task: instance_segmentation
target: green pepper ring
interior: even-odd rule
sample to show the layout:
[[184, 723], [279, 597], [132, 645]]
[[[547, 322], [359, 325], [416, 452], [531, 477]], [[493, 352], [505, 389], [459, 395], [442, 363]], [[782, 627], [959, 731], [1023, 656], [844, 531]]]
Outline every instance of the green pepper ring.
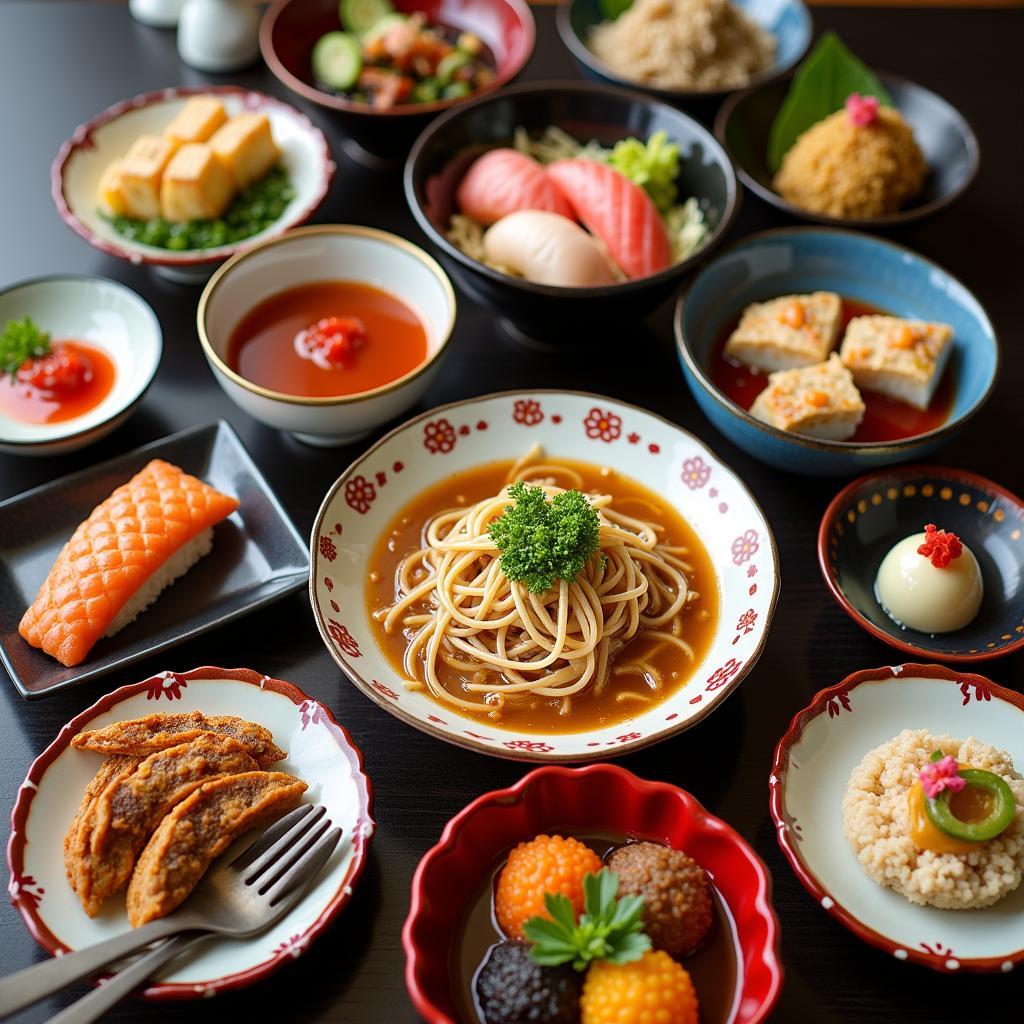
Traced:
[[970, 842], [982, 843], [994, 839], [1007, 829], [1013, 820], [1016, 810], [1014, 793], [1002, 778], [991, 772], [979, 769], [962, 769], [959, 773], [966, 783], [987, 790], [993, 798], [993, 806], [988, 816], [978, 822], [965, 822], [955, 816], [949, 805], [951, 794], [947, 789], [934, 798], [926, 797], [926, 810], [931, 821], [940, 831], [954, 838]]

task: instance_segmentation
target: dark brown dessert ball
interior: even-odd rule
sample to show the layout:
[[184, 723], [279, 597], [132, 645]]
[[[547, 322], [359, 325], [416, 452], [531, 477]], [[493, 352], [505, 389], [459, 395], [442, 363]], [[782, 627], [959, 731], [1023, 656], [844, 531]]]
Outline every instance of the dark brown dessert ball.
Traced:
[[638, 895], [644, 899], [644, 927], [654, 946], [676, 957], [686, 956], [696, 950], [704, 940], [712, 924], [712, 906], [711, 887], [705, 871], [686, 854], [654, 842], [638, 842], [619, 847], [608, 859], [608, 867], [619, 876], [619, 895]]
[[530, 957], [530, 944], [518, 941], [506, 941], [493, 946], [476, 977], [476, 991], [485, 1024], [576, 1024], [579, 1020], [579, 1004], [583, 976], [570, 966], [542, 967]]

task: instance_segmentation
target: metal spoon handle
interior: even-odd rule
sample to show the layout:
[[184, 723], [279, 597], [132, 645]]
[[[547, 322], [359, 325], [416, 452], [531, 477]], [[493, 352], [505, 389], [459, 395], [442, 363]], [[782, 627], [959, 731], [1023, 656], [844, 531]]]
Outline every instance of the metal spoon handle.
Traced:
[[206, 938], [208, 934], [193, 934], [175, 936], [161, 943], [152, 950], [49, 1019], [48, 1024], [90, 1024], [142, 985], [166, 963]]
[[0, 1017], [9, 1015], [84, 978], [91, 976], [109, 964], [188, 926], [188, 921], [168, 917], [119, 935], [101, 943], [46, 960], [0, 979]]

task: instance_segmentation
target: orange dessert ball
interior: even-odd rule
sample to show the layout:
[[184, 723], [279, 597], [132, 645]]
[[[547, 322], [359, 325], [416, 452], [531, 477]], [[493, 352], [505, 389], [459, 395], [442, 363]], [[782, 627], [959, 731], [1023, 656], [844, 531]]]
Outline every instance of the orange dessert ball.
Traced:
[[532, 840], [521, 843], [512, 850], [499, 878], [495, 896], [495, 909], [499, 925], [508, 938], [517, 939], [524, 938], [523, 924], [536, 915], [547, 916], [543, 899], [546, 893], [563, 894], [570, 900], [577, 916], [583, 909], [583, 878], [588, 873], [597, 874], [603, 866], [600, 857], [585, 844], [573, 838], [540, 835]]
[[649, 951], [638, 960], [623, 964], [616, 964], [606, 961], [595, 961], [589, 968], [584, 982], [580, 1004], [581, 1024], [698, 1024], [698, 1001], [691, 979], [687, 971], [663, 951]]

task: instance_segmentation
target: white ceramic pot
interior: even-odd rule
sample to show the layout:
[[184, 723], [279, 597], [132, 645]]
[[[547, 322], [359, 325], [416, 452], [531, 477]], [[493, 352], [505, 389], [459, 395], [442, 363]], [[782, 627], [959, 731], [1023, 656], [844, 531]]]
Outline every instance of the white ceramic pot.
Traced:
[[235, 71], [253, 64], [259, 55], [259, 13], [250, 0], [186, 0], [181, 12], [178, 27], [177, 45], [180, 58], [187, 64], [199, 70], [217, 73]]
[[[454, 326], [456, 306], [453, 288], [441, 267], [418, 247], [390, 233], [358, 226], [328, 225], [298, 229], [234, 257], [213, 276], [202, 295], [197, 312], [197, 327], [204, 352], [217, 380], [231, 400], [257, 420], [293, 434], [306, 443], [321, 446], [345, 445], [402, 414], [421, 397], [434, 377]], [[280, 291], [321, 280], [341, 280], [367, 284], [394, 293], [420, 315], [427, 332], [427, 357], [421, 365], [393, 382], [356, 395], [321, 398], [302, 397], [273, 391], [248, 381], [227, 364], [227, 348], [234, 328], [259, 302]]]

